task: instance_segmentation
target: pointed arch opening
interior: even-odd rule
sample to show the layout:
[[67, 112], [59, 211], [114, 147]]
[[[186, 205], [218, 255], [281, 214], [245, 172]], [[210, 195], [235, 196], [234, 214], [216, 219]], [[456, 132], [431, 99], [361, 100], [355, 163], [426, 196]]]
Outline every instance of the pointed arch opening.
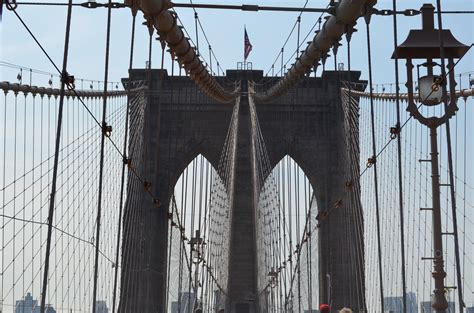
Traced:
[[258, 278], [258, 288], [260, 292], [260, 305], [271, 311], [280, 311], [295, 310], [301, 312], [310, 311], [318, 308], [319, 283], [318, 244], [317, 220], [318, 210], [312, 186], [307, 176], [295, 160], [286, 154], [280, 161], [265, 180], [264, 184], [260, 191], [256, 213], [257, 259], [259, 271]]
[[168, 259], [167, 306], [169, 312], [190, 312], [200, 308], [209, 310], [221, 301], [223, 290], [227, 287], [224, 270], [227, 270], [226, 260], [228, 259], [228, 239], [230, 235], [229, 215], [230, 207], [229, 198], [222, 179], [207, 158], [199, 153], [182, 172], [176, 182], [170, 202], [169, 211]]

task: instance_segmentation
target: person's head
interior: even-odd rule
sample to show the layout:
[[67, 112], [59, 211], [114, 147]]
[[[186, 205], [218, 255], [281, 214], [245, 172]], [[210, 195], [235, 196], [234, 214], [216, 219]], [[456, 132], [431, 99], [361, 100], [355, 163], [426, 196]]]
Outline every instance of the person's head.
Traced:
[[354, 312], [350, 309], [348, 308], [344, 308], [339, 311], [341, 313], [352, 313]]
[[330, 306], [327, 304], [321, 304], [319, 309], [320, 313], [330, 313], [331, 311]]

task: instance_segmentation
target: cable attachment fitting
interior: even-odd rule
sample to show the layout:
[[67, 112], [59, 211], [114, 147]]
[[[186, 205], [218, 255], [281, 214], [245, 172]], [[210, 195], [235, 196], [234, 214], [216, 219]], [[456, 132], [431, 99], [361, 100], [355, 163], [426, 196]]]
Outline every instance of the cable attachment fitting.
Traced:
[[132, 159], [125, 156], [123, 158], [123, 163], [129, 167], [131, 167], [132, 163]]
[[103, 122], [102, 129], [103, 133], [105, 137], [110, 137], [112, 132], [112, 126], [107, 124], [106, 122]]
[[94, 1], [89, 1], [87, 2], [81, 3], [80, 5], [85, 8], [94, 9], [99, 7], [100, 5], [100, 4]]
[[364, 18], [367, 25], [369, 25], [371, 21], [371, 18], [374, 13], [374, 10], [373, 5], [367, 4], [365, 6]]
[[146, 191], [149, 191], [152, 185], [151, 182], [147, 181], [145, 181], [144, 180], [143, 185]]
[[347, 191], [351, 191], [353, 187], [353, 181], [352, 179], [345, 182], [345, 187]]
[[435, 92], [439, 91], [440, 87], [441, 86], [446, 84], [446, 82], [442, 75], [436, 75], [431, 86], [431, 90], [434, 92]]
[[161, 206], [161, 202], [158, 198], [154, 198], [153, 200], [153, 204], [158, 208], [162, 207]]
[[[5, 3], [7, 9], [11, 11], [13, 11], [17, 9], [18, 5], [16, 0], [6, 0]], [[3, 1], [2, 2], [3, 4]]]
[[396, 139], [398, 135], [399, 134], [401, 129], [400, 130], [400, 125], [397, 123], [394, 127], [390, 127], [390, 138], [392, 139]]
[[316, 217], [316, 220], [319, 221], [325, 220], [328, 215], [329, 214], [325, 211], [321, 211], [320, 213], [319, 211]]
[[75, 88], [75, 79], [73, 75], [71, 75], [65, 71], [61, 74], [61, 82], [65, 84], [69, 90], [74, 90]]
[[333, 208], [337, 208], [336, 209], [341, 207], [342, 205], [342, 200], [340, 199], [338, 200], [336, 200], [333, 204]]
[[376, 156], [371, 156], [373, 157], [368, 158], [367, 165], [366, 163], [367, 168], [369, 168], [373, 166], [376, 162]]

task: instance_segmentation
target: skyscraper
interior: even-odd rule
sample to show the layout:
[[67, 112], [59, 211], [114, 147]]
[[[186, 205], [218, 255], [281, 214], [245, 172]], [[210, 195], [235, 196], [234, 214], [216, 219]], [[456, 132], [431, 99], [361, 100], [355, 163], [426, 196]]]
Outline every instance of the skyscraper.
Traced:
[[[37, 300], [34, 300], [32, 295], [28, 292], [24, 299], [16, 301], [15, 309], [15, 313], [40, 313], [40, 307]], [[55, 309], [52, 306], [48, 304], [45, 311], [47, 313], [56, 313]]]
[[[400, 297], [384, 297], [384, 306], [385, 312], [395, 313], [399, 313], [403, 312], [403, 299], [400, 295]], [[412, 292], [408, 292], [406, 295], [407, 304], [407, 308], [406, 312], [409, 313], [418, 313], [418, 307], [417, 303], [416, 294]]]
[[98, 300], [97, 302], [96, 300], [96, 308], [95, 313], [108, 313], [109, 310], [108, 309], [106, 302], [102, 300]]

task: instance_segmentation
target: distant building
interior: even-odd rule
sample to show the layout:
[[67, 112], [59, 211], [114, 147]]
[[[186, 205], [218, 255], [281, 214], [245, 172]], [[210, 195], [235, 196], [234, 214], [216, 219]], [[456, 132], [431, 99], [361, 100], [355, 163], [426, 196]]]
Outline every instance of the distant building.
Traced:
[[474, 313], [474, 306], [472, 307], [467, 307], [466, 309], [466, 313]]
[[311, 309], [313, 310], [304, 310], [304, 313], [319, 313], [319, 310]]
[[[402, 313], [403, 311], [403, 299], [400, 295], [400, 297], [384, 297], [384, 312], [387, 313]], [[416, 294], [412, 292], [408, 292], [406, 295], [407, 304], [407, 308], [406, 312], [409, 313], [418, 313], [418, 306], [416, 296]]]
[[[431, 301], [424, 301], [426, 302], [421, 302], [421, 313], [432, 313]], [[455, 303], [453, 302], [448, 302], [448, 308], [446, 312], [449, 313], [455, 313]]]
[[178, 303], [177, 301], [173, 301], [171, 304], [171, 313], [178, 313]]
[[102, 300], [98, 300], [97, 302], [96, 300], [96, 308], [95, 313], [108, 313], [109, 311], [106, 302]]
[[[17, 300], [15, 306], [15, 313], [40, 313], [40, 305], [39, 305], [37, 300], [34, 300], [32, 295], [28, 292], [26, 296], [21, 300]], [[46, 305], [46, 309], [45, 312], [48, 313], [56, 313], [55, 309], [50, 305]]]
[[171, 313], [192, 313], [195, 299], [194, 298], [194, 293], [193, 293], [183, 292], [185, 293], [180, 293], [178, 297], [178, 301], [173, 301], [171, 304]]

